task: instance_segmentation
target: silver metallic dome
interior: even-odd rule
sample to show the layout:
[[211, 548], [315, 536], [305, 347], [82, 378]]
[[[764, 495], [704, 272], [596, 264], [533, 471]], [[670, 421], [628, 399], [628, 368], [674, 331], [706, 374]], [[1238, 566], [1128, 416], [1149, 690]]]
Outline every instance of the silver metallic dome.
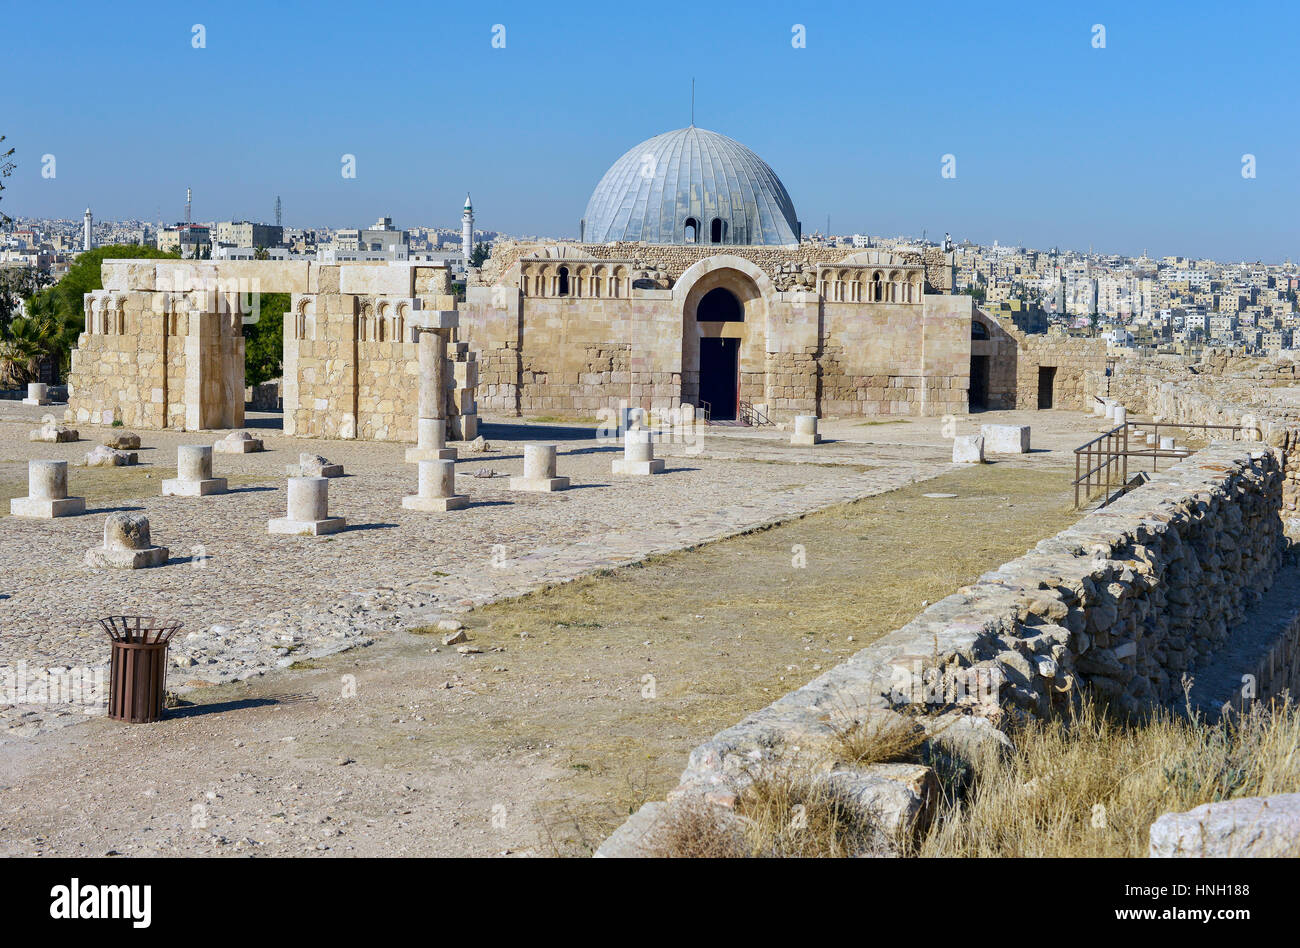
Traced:
[[585, 213], [582, 239], [587, 242], [638, 241], [660, 244], [790, 245], [799, 243], [797, 215], [787, 191], [772, 169], [751, 150], [731, 138], [692, 126], [655, 136], [628, 151], [608, 169], [592, 194]]

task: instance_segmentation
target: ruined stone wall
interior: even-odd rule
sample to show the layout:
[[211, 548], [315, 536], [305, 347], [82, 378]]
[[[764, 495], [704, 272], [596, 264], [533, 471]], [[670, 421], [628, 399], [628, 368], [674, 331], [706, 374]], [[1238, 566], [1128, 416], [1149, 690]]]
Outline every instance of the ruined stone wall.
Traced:
[[66, 420], [75, 423], [109, 424], [118, 420], [128, 427], [201, 429], [237, 427], [243, 424], [243, 380], [244, 348], [238, 294], [193, 293], [164, 298], [152, 291], [122, 287], [91, 292], [85, 296], [85, 327], [72, 354]]
[[[1300, 687], [1300, 660], [1291, 628], [1261, 660], [1231, 652], [1233, 645], [1253, 631], [1246, 612], [1274, 582], [1285, 551], [1280, 519], [1282, 473], [1280, 452], [1259, 443], [1220, 442], [1205, 449], [1108, 506], [954, 593], [834, 668], [695, 748], [669, 804], [650, 803], [602, 848], [602, 855], [635, 855], [666, 807], [696, 799], [726, 809], [758, 765], [774, 762], [825, 769], [836, 729], [846, 725], [845, 715], [887, 714], [919, 705], [932, 714], [967, 711], [974, 716], [954, 719], [966, 729], [981, 717], [993, 721], [1050, 715], [1067, 709], [1087, 687], [1125, 710], [1182, 701], [1182, 678], [1226, 662], [1218, 678], [1235, 686], [1229, 695], [1205, 694], [1199, 700], [1212, 703], [1240, 697], [1239, 673], [1259, 674], [1257, 697], [1268, 698]], [[849, 777], [876, 801], [904, 800], [890, 806], [910, 819], [924, 803], [920, 767], [878, 765]]]

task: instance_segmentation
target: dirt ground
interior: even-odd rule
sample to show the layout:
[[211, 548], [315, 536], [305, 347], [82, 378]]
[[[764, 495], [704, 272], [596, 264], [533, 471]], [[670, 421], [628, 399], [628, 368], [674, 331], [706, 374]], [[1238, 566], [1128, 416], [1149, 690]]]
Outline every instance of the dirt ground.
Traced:
[[364, 648], [234, 684], [204, 689], [160, 724], [127, 726], [100, 717], [32, 742], [13, 741], [0, 756], [0, 854], [587, 855], [633, 808], [673, 787], [692, 747], [906, 621], [924, 606], [1074, 521], [1068, 474], [1055, 457], [1032, 463], [1004, 462], [961, 471], [755, 532], [478, 609], [465, 618], [473, 654], [462, 654], [431, 630], [406, 630]]

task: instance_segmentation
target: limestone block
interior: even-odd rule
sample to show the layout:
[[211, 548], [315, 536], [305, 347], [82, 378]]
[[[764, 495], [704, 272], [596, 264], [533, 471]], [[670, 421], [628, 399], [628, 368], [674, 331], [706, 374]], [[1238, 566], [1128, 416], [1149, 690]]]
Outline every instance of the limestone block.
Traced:
[[29, 441], [49, 443], [67, 443], [79, 441], [79, 435], [78, 431], [53, 422], [48, 422], [40, 428], [32, 431], [29, 435]]
[[67, 462], [60, 460], [30, 460], [29, 465], [29, 496], [10, 499], [10, 511], [13, 516], [44, 519], [81, 514], [85, 509], [84, 498], [67, 496]]
[[1185, 812], [1163, 814], [1149, 828], [1149, 857], [1210, 857], [1219, 858], [1300, 856], [1300, 793], [1263, 797], [1255, 797], [1204, 804]]
[[21, 402], [26, 405], [35, 405], [39, 406], [51, 404], [48, 395], [48, 386], [44, 383], [36, 383], [35, 382], [27, 384], [27, 395]]
[[794, 420], [794, 428], [791, 438], [791, 444], [799, 446], [812, 446], [821, 442], [821, 437], [818, 431], [818, 418], [814, 415], [797, 415]]
[[290, 477], [314, 477], [333, 478], [345, 476], [343, 465], [330, 463], [326, 458], [308, 453], [300, 453], [298, 465], [287, 465], [287, 472]]
[[108, 467], [136, 465], [138, 461], [138, 454], [114, 449], [104, 445], [98, 445], [87, 454], [85, 463], [87, 467]]
[[403, 508], [426, 512], [444, 512], [465, 508], [469, 501], [468, 496], [455, 494], [454, 486], [455, 470], [454, 461], [443, 459], [431, 459], [418, 461], [419, 468], [418, 491], [416, 495], [404, 497], [402, 501]]
[[103, 547], [88, 550], [85, 559], [86, 565], [95, 568], [139, 569], [160, 565], [167, 561], [169, 553], [167, 548], [154, 546], [151, 541], [150, 524], [147, 516], [131, 513], [113, 513], [105, 519]]
[[227, 489], [227, 482], [225, 478], [212, 477], [212, 463], [213, 447], [206, 445], [184, 445], [178, 447], [178, 477], [173, 479], [164, 479], [162, 483], [162, 496], [202, 496], [225, 493]]
[[624, 441], [624, 457], [612, 461], [612, 473], [643, 476], [664, 472], [665, 464], [663, 460], [654, 458], [652, 435], [650, 429], [636, 428], [625, 432]]
[[441, 310], [431, 309], [412, 311], [410, 317], [412, 327], [422, 330], [448, 330], [459, 327], [459, 312], [455, 310]]
[[328, 479], [321, 477], [297, 477], [288, 479], [288, 517], [268, 520], [268, 533], [275, 534], [318, 536], [338, 532], [346, 528], [346, 518], [335, 517], [331, 518], [328, 513]]
[[529, 444], [524, 446], [524, 473], [522, 477], [511, 477], [510, 482], [510, 489], [515, 490], [541, 492], [549, 492], [567, 489], [569, 485], [569, 477], [556, 477], [556, 444]]
[[1030, 442], [1031, 430], [1030, 426], [1003, 425], [981, 425], [981, 433], [988, 453], [1002, 453], [1006, 454], [1025, 453], [1030, 452]]
[[976, 435], [969, 436], [958, 436], [954, 438], [953, 451], [953, 463], [984, 463], [984, 437]]
[[218, 440], [213, 446], [218, 453], [243, 454], [264, 451], [263, 441], [252, 437], [247, 431], [237, 430]]
[[111, 432], [104, 436], [101, 443], [107, 447], [123, 451], [129, 451], [138, 450], [141, 446], [141, 439], [138, 434], [130, 432]]

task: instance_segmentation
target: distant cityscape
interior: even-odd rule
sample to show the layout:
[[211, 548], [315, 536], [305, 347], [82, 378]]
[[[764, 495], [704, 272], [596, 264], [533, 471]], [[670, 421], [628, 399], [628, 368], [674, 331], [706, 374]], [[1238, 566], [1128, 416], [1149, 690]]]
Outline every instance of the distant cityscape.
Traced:
[[[955, 292], [972, 294], [989, 313], [1010, 318], [1025, 331], [1103, 337], [1111, 349], [1199, 357], [1206, 347], [1222, 347], [1276, 356], [1300, 351], [1300, 314], [1297, 310], [1300, 267], [1292, 263], [1228, 262], [1180, 256], [1127, 256], [1100, 252], [991, 245], [862, 234], [830, 235], [815, 233], [803, 237], [803, 244], [857, 249], [908, 250], [942, 247], [950, 251]], [[536, 235], [512, 235], [473, 228], [473, 212], [467, 201], [460, 227], [422, 225], [400, 228], [386, 215], [365, 227], [294, 227], [253, 221], [153, 222], [138, 220], [96, 221], [89, 209], [82, 220], [19, 217], [0, 225], [0, 267], [34, 268], [48, 281], [57, 280], [85, 249], [118, 244], [151, 246], [189, 258], [221, 260], [262, 259], [308, 259], [326, 263], [366, 260], [427, 260], [443, 262], [463, 277], [475, 247], [487, 253], [498, 240], [537, 240]]]

